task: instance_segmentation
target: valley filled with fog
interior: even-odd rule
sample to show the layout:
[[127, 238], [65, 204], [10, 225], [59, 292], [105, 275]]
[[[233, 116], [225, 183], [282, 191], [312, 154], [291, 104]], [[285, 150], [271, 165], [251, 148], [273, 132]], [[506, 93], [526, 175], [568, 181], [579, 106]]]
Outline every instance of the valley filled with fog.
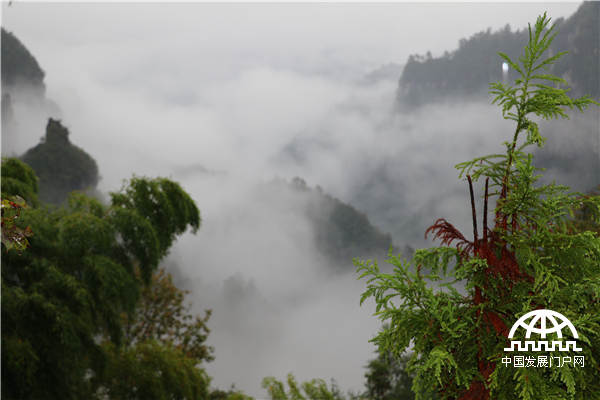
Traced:
[[[436, 57], [457, 47], [459, 39], [488, 28], [523, 27], [545, 9], [553, 17], [567, 17], [577, 10], [578, 3], [523, 4], [285, 4], [26, 4], [2, 5], [2, 26], [24, 42], [45, 72], [45, 101], [17, 86], [13, 90], [13, 137], [2, 155], [20, 155], [40, 141], [49, 117], [60, 119], [70, 132], [70, 140], [95, 158], [101, 178], [96, 189], [106, 199], [133, 175], [175, 179], [191, 195], [201, 212], [202, 224], [197, 234], [186, 233], [176, 243], [163, 263], [179, 286], [190, 291], [189, 299], [198, 313], [211, 308], [209, 344], [215, 348], [215, 360], [204, 365], [216, 386], [227, 390], [231, 384], [258, 398], [265, 395], [259, 384], [264, 376], [283, 377], [291, 371], [301, 380], [317, 377], [335, 380], [343, 390], [361, 391], [367, 361], [375, 357], [375, 346], [368, 342], [380, 327], [372, 301], [358, 304], [366, 283], [359, 281], [351, 258], [378, 258], [383, 267], [388, 237], [395, 253], [432, 245], [423, 233], [438, 218], [444, 217], [469, 233], [471, 212], [466, 181], [459, 179], [454, 165], [481, 155], [500, 152], [514, 129], [487, 94], [409, 107], [398, 102], [398, 83], [409, 54], [431, 52]], [[538, 157], [547, 170], [546, 177], [585, 193], [600, 183], [598, 110], [555, 123], [541, 122], [540, 130], [550, 138]], [[338, 201], [349, 205], [367, 217], [379, 242], [371, 247], [341, 247], [328, 242], [321, 222]], [[475, 184], [476, 194], [481, 198], [482, 184]]]

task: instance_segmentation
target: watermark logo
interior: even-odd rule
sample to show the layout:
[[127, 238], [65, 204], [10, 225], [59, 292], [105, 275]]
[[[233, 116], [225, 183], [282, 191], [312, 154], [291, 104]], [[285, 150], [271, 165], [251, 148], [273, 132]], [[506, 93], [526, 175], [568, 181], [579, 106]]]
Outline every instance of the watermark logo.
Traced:
[[[512, 339], [519, 328], [524, 328], [526, 331], [525, 339], [530, 339], [533, 332], [539, 334], [542, 339], [545, 339], [547, 335], [555, 333], [558, 338], [562, 340], [563, 335], [563, 329], [568, 328], [573, 339], [578, 339], [578, 335], [576, 330], [572, 323], [563, 315], [555, 311], [543, 309], [544, 310], [535, 310], [527, 313], [517, 320], [510, 330], [508, 338]], [[557, 351], [570, 351], [583, 351], [577, 344], [575, 340], [568, 340], [564, 342], [561, 340], [553, 340], [551, 344], [546, 340], [526, 340], [524, 342], [516, 340], [511, 340], [511, 347], [504, 348], [505, 351]]]
[[[528, 312], [516, 321], [509, 332], [508, 338], [511, 339], [510, 347], [503, 348], [507, 352], [537, 352], [541, 351], [548, 352], [565, 352], [572, 351], [579, 352], [583, 349], [578, 347], [576, 340], [563, 340], [563, 331], [567, 338], [579, 339], [578, 334], [573, 324], [562, 314], [552, 310], [543, 309]], [[566, 365], [584, 367], [585, 361], [584, 356], [555, 356], [551, 354], [534, 356], [530, 355], [519, 355], [502, 357], [502, 363], [506, 366], [511, 365], [518, 368], [536, 367], [534, 368], [562, 367]], [[519, 329], [525, 329], [525, 340], [512, 340]], [[548, 335], [553, 335], [557, 340], [546, 340]]]

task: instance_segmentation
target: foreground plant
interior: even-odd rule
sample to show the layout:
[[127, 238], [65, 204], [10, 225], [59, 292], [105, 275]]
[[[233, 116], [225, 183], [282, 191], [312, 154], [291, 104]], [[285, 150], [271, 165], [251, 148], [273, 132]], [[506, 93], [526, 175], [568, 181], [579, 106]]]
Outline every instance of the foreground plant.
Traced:
[[[565, 80], [546, 72], [565, 52], [543, 58], [556, 34], [545, 13], [529, 31], [529, 41], [517, 63], [501, 52], [500, 56], [520, 75], [513, 86], [495, 83], [490, 86], [495, 103], [501, 106], [504, 118], [515, 122], [516, 126], [511, 141], [505, 142], [505, 153], [479, 157], [456, 166], [469, 185], [473, 224], [473, 239], [469, 239], [445, 219], [439, 219], [425, 232], [441, 240], [442, 247], [418, 250], [411, 261], [391, 255], [388, 262], [395, 266], [393, 274], [381, 274], [375, 261], [357, 262], [360, 278], [367, 278], [367, 288], [361, 298], [361, 303], [372, 296], [376, 302], [376, 315], [390, 325], [373, 339], [381, 350], [400, 354], [410, 347], [413, 352], [408, 368], [415, 373], [413, 389], [418, 398], [428, 398], [425, 393], [433, 391], [442, 399], [581, 399], [600, 398], [600, 238], [597, 233], [572, 229], [571, 217], [577, 209], [599, 210], [600, 198], [569, 193], [566, 186], [539, 184], [539, 170], [533, 166], [533, 155], [525, 151], [532, 145], [542, 146], [545, 141], [534, 118], [551, 119], [566, 118], [570, 109], [583, 110], [596, 102], [588, 97], [570, 99]], [[551, 309], [565, 315], [577, 329], [586, 367], [540, 368], [512, 368], [501, 363], [510, 327], [521, 316], [534, 309]], [[485, 181], [482, 231], [479, 235], [472, 181]], [[495, 216], [492, 227], [488, 227], [488, 205], [491, 199], [496, 199]]]
[[314, 379], [310, 381], [306, 381], [299, 385], [295, 378], [292, 374], [288, 374], [287, 379], [289, 388], [286, 392], [285, 383], [280, 381], [273, 377], [267, 377], [263, 379], [262, 384], [263, 388], [267, 389], [268, 394], [271, 400], [344, 400], [344, 397], [337, 386], [333, 381], [330, 388], [325, 381], [321, 379]]
[[[31, 168], [14, 158], [2, 162], [2, 197], [21, 196], [32, 206], [17, 208], [18, 214], [6, 214], [16, 209], [3, 209], [3, 243], [1, 276], [2, 360], [2, 399], [157, 399], [161, 398], [196, 399], [207, 397], [210, 380], [200, 363], [211, 358], [210, 350], [206, 344], [206, 319], [194, 319], [183, 305], [183, 295], [156, 269], [176, 238], [188, 229], [194, 232], [200, 227], [200, 213], [191, 197], [176, 183], [166, 179], [132, 178], [119, 193], [112, 193], [110, 206], [79, 193], [71, 193], [68, 206], [57, 208], [37, 205], [37, 180]], [[7, 251], [10, 247], [23, 250], [26, 238], [30, 244], [25, 251]], [[163, 330], [168, 323], [170, 330]]]
[[23, 251], [30, 245], [27, 238], [33, 235], [30, 226], [23, 229], [16, 225], [22, 210], [27, 207], [26, 202], [18, 196], [14, 196], [9, 199], [1, 198], [1, 221], [2, 231], [1, 242], [6, 251], [13, 249], [17, 251]]

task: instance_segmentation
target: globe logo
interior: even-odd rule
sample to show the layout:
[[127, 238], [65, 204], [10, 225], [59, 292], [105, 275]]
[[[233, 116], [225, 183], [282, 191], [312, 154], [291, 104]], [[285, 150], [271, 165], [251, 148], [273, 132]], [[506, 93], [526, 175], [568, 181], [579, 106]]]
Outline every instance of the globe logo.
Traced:
[[[520, 326], [526, 329], [526, 338], [530, 338], [532, 333], [540, 334], [542, 338], [546, 338], [546, 335], [552, 333], [557, 333], [558, 338], [562, 338], [562, 330], [565, 326], [569, 328], [573, 337], [577, 339], [578, 335], [572, 323], [562, 314], [552, 310], [541, 309], [529, 312], [522, 316], [512, 327], [509, 333], [509, 338], [513, 338], [516, 331]], [[547, 328], [549, 321], [553, 327]], [[534, 327], [540, 322], [540, 328]], [[531, 320], [527, 325], [526, 321], [531, 318]], [[556, 321], [560, 319], [560, 323]]]
[[[525, 338], [530, 340], [532, 333], [540, 335], [542, 340], [549, 334], [555, 333], [558, 339], [563, 339], [563, 328], [568, 328], [571, 337], [578, 340], [578, 334], [574, 326], [565, 316], [558, 312], [551, 310], [543, 309], [529, 312], [518, 319], [512, 327], [507, 338], [512, 339], [519, 328], [522, 328], [526, 330]], [[510, 347], [503, 349], [506, 351], [556, 351], [558, 346], [558, 351], [569, 351], [570, 346], [575, 351], [583, 351], [577, 345], [576, 340], [568, 340], [564, 342], [561, 340], [555, 340], [550, 343], [544, 340], [536, 341], [530, 341], [526, 340], [524, 344], [520, 341], [513, 340]]]

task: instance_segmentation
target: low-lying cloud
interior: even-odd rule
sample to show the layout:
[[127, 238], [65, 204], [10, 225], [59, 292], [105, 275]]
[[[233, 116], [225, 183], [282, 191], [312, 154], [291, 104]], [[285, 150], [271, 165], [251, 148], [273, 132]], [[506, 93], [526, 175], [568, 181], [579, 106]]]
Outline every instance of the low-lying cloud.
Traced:
[[[116, 6], [88, 5], [59, 9], [79, 19], [71, 24], [63, 13], [56, 20], [70, 27], [84, 25], [79, 39], [60, 30], [49, 36], [52, 25], [28, 4], [22, 14], [33, 16], [29, 24], [18, 18], [11, 28], [30, 48], [47, 74], [47, 96], [59, 105], [63, 122], [71, 131], [71, 140], [96, 158], [102, 176], [100, 190], [117, 190], [130, 175], [172, 176], [191, 194], [202, 212], [203, 224], [197, 235], [183, 235], [165, 262], [181, 284], [190, 290], [195, 310], [212, 309], [209, 343], [215, 347], [215, 361], [206, 365], [215, 385], [226, 389], [231, 383], [257, 397], [265, 396], [259, 384], [263, 376], [295, 373], [300, 379], [335, 378], [343, 389], [362, 390], [365, 364], [374, 356], [374, 346], [367, 341], [378, 330], [373, 304], [357, 305], [365, 283], [357, 280], [350, 260], [339, 260], [340, 269], [330, 269], [332, 261], [319, 251], [310, 221], [302, 212], [306, 199], [285, 191], [269, 191], [266, 183], [277, 177], [290, 180], [294, 175], [367, 213], [372, 223], [393, 236], [396, 247], [430, 245], [422, 234], [435, 219], [443, 216], [468, 233], [471, 224], [467, 184], [460, 181], [453, 165], [483, 154], [499, 152], [514, 128], [488, 100], [426, 106], [416, 110], [398, 112], [395, 106], [396, 79], [364, 80], [365, 76], [382, 64], [404, 61], [408, 52], [428, 50], [433, 38], [417, 48], [417, 39], [395, 38], [389, 16], [381, 19], [380, 34], [366, 33], [364, 38], [337, 20], [330, 4], [322, 14], [313, 5], [284, 10], [266, 7], [264, 14], [253, 10], [246, 21], [242, 7], [206, 5], [193, 10], [207, 12], [200, 25], [186, 12], [167, 13], [159, 26], [160, 6], [127, 6], [124, 14], [114, 13]], [[539, 157], [552, 177], [581, 191], [600, 183], [598, 159], [598, 113], [568, 121], [541, 125], [551, 138]], [[48, 109], [33, 110], [23, 102], [15, 105], [19, 136], [18, 153], [36, 144], [43, 133]], [[322, 17], [322, 22], [307, 21], [320, 32], [332, 32], [319, 43], [317, 34], [283, 18], [295, 9], [304, 16]], [[361, 21], [360, 8], [350, 8], [353, 20], [374, 24], [385, 8]], [[478, 25], [440, 49], [452, 48], [458, 38], [480, 29]], [[381, 44], [384, 36], [403, 50], [391, 52], [391, 44]], [[129, 17], [142, 10], [138, 24]]]

